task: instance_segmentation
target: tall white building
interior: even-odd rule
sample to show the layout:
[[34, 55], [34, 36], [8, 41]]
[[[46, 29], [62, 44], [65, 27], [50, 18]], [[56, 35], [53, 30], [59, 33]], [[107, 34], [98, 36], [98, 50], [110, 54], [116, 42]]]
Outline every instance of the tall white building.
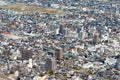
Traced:
[[82, 26], [81, 26], [79, 31], [78, 29], [78, 36], [82, 41], [85, 37], [84, 27]]

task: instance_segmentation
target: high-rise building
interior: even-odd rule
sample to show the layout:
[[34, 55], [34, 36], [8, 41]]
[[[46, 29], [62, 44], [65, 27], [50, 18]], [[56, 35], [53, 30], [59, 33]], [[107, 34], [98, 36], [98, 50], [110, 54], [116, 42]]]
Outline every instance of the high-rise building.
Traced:
[[54, 25], [50, 25], [50, 31], [55, 31], [58, 27]]
[[32, 50], [22, 49], [20, 51], [22, 55], [22, 60], [25, 61], [23, 60], [28, 60], [29, 63], [28, 66], [30, 68], [34, 67], [33, 66], [32, 56], [33, 54]]
[[56, 29], [56, 34], [59, 34], [59, 29], [60, 28]]
[[84, 27], [82, 26], [79, 28], [77, 28], [78, 38], [81, 38], [79, 39], [83, 40], [85, 36]]
[[39, 60], [41, 61], [43, 55], [43, 51], [41, 50], [39, 50]]
[[63, 34], [63, 30], [64, 30], [62, 25], [60, 25], [59, 32], [61, 34]]
[[33, 67], [33, 62], [31, 58], [30, 57], [28, 67], [31, 68]]
[[93, 42], [94, 40], [95, 44], [98, 44], [99, 42], [99, 34], [95, 34], [94, 37]]
[[55, 55], [56, 60], [60, 60], [63, 59], [63, 52], [62, 48], [56, 48]]
[[32, 58], [32, 53], [33, 55], [32, 50], [21, 49], [20, 51], [22, 55], [22, 59], [25, 60], [30, 60], [28, 59]]
[[68, 37], [70, 33], [69, 31], [71, 31], [67, 28], [65, 28], [63, 32], [66, 37]]
[[120, 55], [118, 55], [117, 58], [116, 65], [119, 70], [120, 68]]
[[50, 56], [48, 57], [47, 58], [45, 64], [45, 70], [48, 71], [55, 70], [55, 58], [53, 58]]

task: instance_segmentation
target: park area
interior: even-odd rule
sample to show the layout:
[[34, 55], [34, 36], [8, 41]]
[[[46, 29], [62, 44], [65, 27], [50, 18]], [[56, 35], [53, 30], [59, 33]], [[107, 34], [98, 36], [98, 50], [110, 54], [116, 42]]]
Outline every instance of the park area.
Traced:
[[5, 5], [0, 6], [0, 8], [5, 9], [6, 9], [17, 12], [22, 12], [26, 14], [33, 13], [33, 12], [37, 12], [41, 14], [45, 13], [52, 14], [59, 14], [70, 13], [68, 11], [60, 10], [60, 9], [46, 8], [41, 7], [37, 6], [32, 6], [26, 5], [22, 3], [19, 3], [19, 4]]

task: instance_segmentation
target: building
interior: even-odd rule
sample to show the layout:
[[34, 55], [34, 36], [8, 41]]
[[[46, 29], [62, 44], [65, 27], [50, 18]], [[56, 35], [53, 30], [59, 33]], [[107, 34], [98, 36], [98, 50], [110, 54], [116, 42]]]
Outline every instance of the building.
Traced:
[[99, 34], [95, 34], [94, 37], [93, 42], [96, 44], [100, 43], [99, 42]]
[[62, 34], [63, 34], [64, 30], [63, 26], [61, 24], [60, 26], [59, 33]]
[[85, 36], [84, 27], [79, 27], [81, 28], [77, 28], [78, 38], [82, 40], [83, 40]]
[[60, 8], [60, 5], [58, 4], [51, 4], [51, 7], [54, 8]]
[[22, 60], [30, 60], [28, 59], [32, 58], [32, 50], [21, 49], [20, 51], [22, 55]]
[[65, 60], [65, 66], [69, 67], [73, 67], [74, 63], [74, 60], [72, 59], [68, 59], [70, 60]]
[[45, 70], [48, 71], [55, 70], [55, 59], [50, 56], [48, 57], [47, 58], [45, 64]]
[[50, 31], [55, 31], [58, 27], [54, 25], [50, 25]]
[[63, 52], [62, 48], [56, 48], [55, 52], [55, 56], [56, 60], [60, 60], [63, 59]]
[[85, 33], [79, 32], [78, 34], [78, 38], [82, 40], [84, 39], [84, 35], [83, 34]]
[[120, 55], [117, 56], [116, 66], [120, 71]]
[[49, 52], [48, 50], [48, 55], [50, 55], [50, 56], [55, 58], [55, 51], [54, 50], [50, 50]]
[[29, 63], [28, 62], [28, 67], [31, 68], [33, 67], [33, 62], [32, 57], [33, 53], [32, 50], [21, 49], [22, 50], [20, 50], [22, 55], [22, 59], [23, 61], [27, 60]]
[[0, 4], [1, 6], [8, 5], [6, 2], [2, 1], [0, 1]]

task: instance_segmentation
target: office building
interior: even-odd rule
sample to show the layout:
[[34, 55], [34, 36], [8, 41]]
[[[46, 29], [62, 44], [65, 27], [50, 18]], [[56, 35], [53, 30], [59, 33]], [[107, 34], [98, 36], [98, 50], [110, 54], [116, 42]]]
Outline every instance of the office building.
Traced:
[[93, 43], [94, 42], [96, 44], [100, 43], [99, 42], [99, 34], [98, 33], [94, 35]]
[[55, 59], [50, 56], [48, 57], [47, 58], [45, 64], [45, 70], [48, 71], [55, 70]]
[[63, 59], [63, 52], [62, 48], [56, 48], [55, 56], [56, 60], [60, 60]]
[[78, 38], [82, 40], [83, 40], [85, 36], [84, 27], [83, 26], [79, 28], [77, 28]]

